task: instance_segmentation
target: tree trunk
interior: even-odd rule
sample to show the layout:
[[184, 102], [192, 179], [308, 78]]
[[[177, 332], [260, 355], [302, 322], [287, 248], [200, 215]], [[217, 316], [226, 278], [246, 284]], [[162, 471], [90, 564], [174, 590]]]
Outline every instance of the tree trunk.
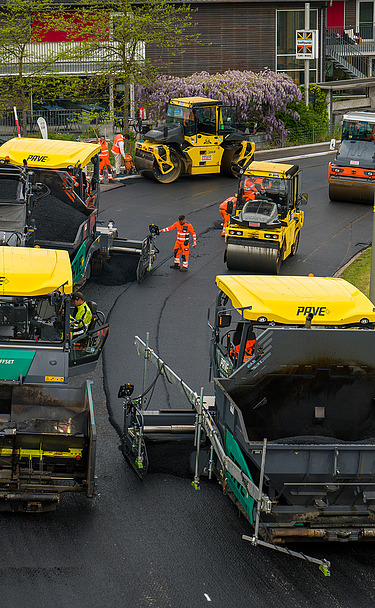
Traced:
[[129, 77], [126, 76], [124, 79], [124, 87], [125, 85], [123, 104], [123, 132], [125, 133], [129, 133], [129, 115], [130, 93], [130, 81]]
[[26, 88], [24, 82], [22, 82], [21, 87], [20, 96], [21, 110], [22, 113], [21, 118], [21, 133], [23, 137], [27, 137], [27, 115], [26, 94]]

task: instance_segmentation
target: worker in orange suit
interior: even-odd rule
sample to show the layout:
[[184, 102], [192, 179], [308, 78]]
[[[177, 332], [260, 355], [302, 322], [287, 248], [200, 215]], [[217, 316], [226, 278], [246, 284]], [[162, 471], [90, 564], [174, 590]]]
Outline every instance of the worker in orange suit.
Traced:
[[223, 226], [221, 236], [225, 236], [226, 229], [230, 222], [230, 218], [234, 211], [236, 207], [237, 201], [237, 193], [233, 196], [228, 198], [221, 203], [219, 207], [219, 211], [222, 217], [223, 221]]
[[[188, 270], [189, 250], [189, 238], [191, 233], [193, 240], [193, 247], [196, 247], [196, 234], [192, 225], [187, 222], [185, 215], [180, 215], [177, 222], [166, 228], [160, 229], [160, 233], [164, 232], [168, 232], [172, 230], [177, 230], [177, 235], [174, 250], [174, 263], [169, 267], [185, 272]], [[182, 261], [182, 265], [180, 266], [181, 261]]]
[[243, 190], [243, 194], [242, 198], [244, 202], [249, 200], [253, 200], [261, 194], [263, 194], [264, 190], [262, 187], [262, 182], [263, 182], [262, 178], [256, 177], [248, 177], [244, 183]]
[[101, 146], [101, 150], [99, 153], [99, 180], [102, 181], [104, 176], [104, 168], [107, 174], [110, 181], [113, 181], [113, 173], [112, 168], [110, 164], [109, 157], [109, 149], [108, 144], [104, 136], [100, 136], [99, 142]]
[[[255, 343], [255, 339], [248, 339], [245, 346], [245, 350], [242, 363], [243, 362], [244, 362], [251, 358], [254, 350]], [[230, 357], [236, 362], [237, 360], [240, 348], [240, 344], [236, 344], [238, 345], [232, 347], [230, 351]]]

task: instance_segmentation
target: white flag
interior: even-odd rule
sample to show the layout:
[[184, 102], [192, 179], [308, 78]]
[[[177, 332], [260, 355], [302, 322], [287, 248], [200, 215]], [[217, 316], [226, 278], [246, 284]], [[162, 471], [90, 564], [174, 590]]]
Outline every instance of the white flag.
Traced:
[[39, 117], [37, 121], [37, 123], [41, 132], [42, 138], [44, 139], [48, 139], [48, 131], [47, 124], [44, 118], [43, 117]]

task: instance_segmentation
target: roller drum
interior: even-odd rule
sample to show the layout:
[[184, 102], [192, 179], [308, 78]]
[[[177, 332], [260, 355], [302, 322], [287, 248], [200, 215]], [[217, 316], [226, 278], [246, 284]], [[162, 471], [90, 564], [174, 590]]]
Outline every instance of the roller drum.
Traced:
[[[240, 166], [248, 163], [248, 159], [241, 161], [241, 165], [238, 165], [241, 151], [241, 145], [239, 148], [238, 146], [234, 148], [225, 148], [224, 151], [221, 163], [221, 174], [229, 176], [239, 177], [240, 170], [244, 167]], [[252, 146], [249, 143], [247, 147]]]
[[137, 150], [135, 156], [135, 166], [137, 171], [143, 176], [152, 179], [161, 183], [172, 183], [178, 179], [182, 170], [182, 162], [178, 155], [174, 150], [170, 150], [170, 159], [174, 166], [171, 170], [163, 174], [153, 154], [142, 150]]
[[153, 171], [153, 167], [154, 159], [153, 155], [136, 150], [134, 160], [135, 167], [139, 174], [145, 177], [154, 178]]
[[226, 259], [228, 270], [241, 270], [253, 273], [270, 274], [278, 274], [281, 263], [281, 256], [279, 247], [265, 246], [257, 243], [251, 244], [232, 243], [228, 242], [226, 254]]
[[329, 197], [331, 201], [346, 202], [373, 203], [375, 186], [371, 183], [364, 183], [352, 181], [343, 182], [329, 181]]

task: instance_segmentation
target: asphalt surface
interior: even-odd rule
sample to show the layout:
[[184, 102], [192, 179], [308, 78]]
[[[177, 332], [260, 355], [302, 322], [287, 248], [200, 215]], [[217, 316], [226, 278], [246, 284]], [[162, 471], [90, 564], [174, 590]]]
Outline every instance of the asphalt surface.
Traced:
[[[134, 334], [144, 338], [149, 331], [150, 346], [198, 393], [202, 386], [206, 394], [213, 394], [209, 380], [207, 312], [216, 295], [215, 276], [227, 273], [223, 260], [224, 247], [217, 204], [235, 192], [236, 181], [224, 178], [183, 178], [175, 184], [163, 185], [132, 177], [103, 191], [101, 218], [115, 220], [121, 236], [137, 240], [146, 235], [149, 223], [168, 226], [183, 212], [198, 233], [198, 246], [192, 250], [188, 273], [180, 273], [170, 269], [175, 234], [162, 234], [157, 241], [160, 252], [153, 272], [141, 283], [122, 283], [121, 273], [112, 273], [108, 282], [90, 280], [84, 289], [87, 298], [96, 300], [109, 317], [110, 331], [102, 363], [92, 375], [98, 431], [98, 494], [92, 505], [81, 497], [64, 497], [56, 513], [24, 515], [2, 514], [1, 607], [6, 608], [115, 607], [140, 608], [260, 607], [366, 607], [373, 604], [375, 592], [375, 546], [371, 544], [298, 545], [293, 548], [332, 562], [330, 579], [323, 576], [317, 566], [260, 547], [254, 548], [240, 536], [251, 533], [251, 528], [215, 481], [202, 480], [200, 492], [192, 489], [187, 450], [162, 446], [151, 451], [151, 472], [141, 483], [120, 452], [122, 425], [122, 401], [116, 397], [120, 383], [132, 382], [140, 394], [143, 381], [143, 363], [133, 344]], [[371, 240], [372, 206], [328, 202], [327, 156], [304, 158], [299, 164], [304, 170], [303, 190], [310, 195], [298, 255], [284, 262], [281, 274], [330, 276]], [[175, 388], [159, 380], [150, 398], [150, 409], [189, 407]], [[147, 367], [146, 385], [153, 381], [156, 371]]]

